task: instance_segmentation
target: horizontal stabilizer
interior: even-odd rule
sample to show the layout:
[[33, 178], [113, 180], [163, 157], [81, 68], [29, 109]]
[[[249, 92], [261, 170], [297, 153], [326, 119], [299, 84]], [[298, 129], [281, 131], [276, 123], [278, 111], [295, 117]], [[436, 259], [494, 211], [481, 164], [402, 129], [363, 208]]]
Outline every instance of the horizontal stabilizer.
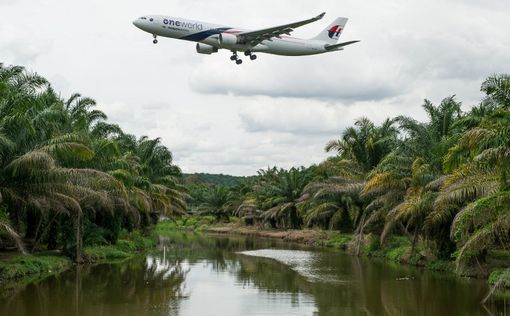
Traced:
[[332, 45], [326, 45], [325, 48], [327, 51], [331, 51], [336, 50], [345, 46], [350, 45], [361, 41], [357, 40], [353, 40], [355, 41], [349, 41], [336, 44]]

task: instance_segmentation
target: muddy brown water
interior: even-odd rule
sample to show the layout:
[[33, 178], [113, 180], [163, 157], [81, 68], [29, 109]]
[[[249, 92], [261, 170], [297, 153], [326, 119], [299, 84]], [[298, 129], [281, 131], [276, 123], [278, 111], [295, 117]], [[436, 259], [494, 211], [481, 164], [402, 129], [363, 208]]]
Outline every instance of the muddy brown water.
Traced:
[[156, 252], [123, 262], [76, 268], [27, 286], [0, 298], [0, 315], [34, 316], [87, 315], [209, 315], [213, 316], [244, 315], [508, 315], [503, 302], [492, 302], [485, 307], [479, 303], [488, 290], [484, 281], [459, 278], [442, 273], [435, 273], [417, 268], [400, 266], [377, 260], [354, 257], [339, 251], [309, 248], [270, 240], [241, 237], [210, 236], [187, 234], [176, 234], [161, 238], [161, 244]]

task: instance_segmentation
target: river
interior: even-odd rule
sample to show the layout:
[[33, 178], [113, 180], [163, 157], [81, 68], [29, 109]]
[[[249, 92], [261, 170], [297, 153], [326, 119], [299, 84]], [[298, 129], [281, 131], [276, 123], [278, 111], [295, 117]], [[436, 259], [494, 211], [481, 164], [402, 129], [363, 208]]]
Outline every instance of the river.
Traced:
[[190, 234], [176, 234], [170, 237], [161, 237], [161, 244], [156, 252], [120, 263], [104, 264], [76, 268], [27, 286], [0, 298], [0, 315], [32, 316], [37, 315], [58, 316], [62, 315], [87, 316], [144, 315], [223, 316], [236, 315], [489, 315], [503, 315], [507, 313], [503, 304], [498, 305], [494, 303], [484, 307], [479, 303], [488, 290], [485, 281], [466, 279], [372, 259], [354, 257], [340, 251], [311, 248], [270, 240], [241, 237], [209, 236]]

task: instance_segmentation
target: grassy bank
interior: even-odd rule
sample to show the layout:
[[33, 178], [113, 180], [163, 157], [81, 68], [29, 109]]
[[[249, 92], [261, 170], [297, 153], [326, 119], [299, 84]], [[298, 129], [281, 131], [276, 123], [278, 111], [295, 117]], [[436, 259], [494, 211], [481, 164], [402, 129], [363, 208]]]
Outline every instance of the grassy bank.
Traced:
[[[32, 282], [39, 281], [49, 276], [63, 272], [73, 266], [72, 260], [59, 252], [42, 252], [29, 255], [16, 255], [7, 259], [0, 260], [0, 288], [5, 289], [16, 288], [28, 284]], [[155, 237], [147, 237], [138, 232], [124, 233], [115, 245], [105, 245], [89, 246], [84, 248], [84, 256], [86, 264], [95, 264], [123, 260], [128, 259], [152, 249], [156, 246], [157, 242]]]
[[22, 286], [45, 278], [51, 275], [60, 273], [71, 267], [73, 263], [68, 257], [65, 257], [57, 253], [39, 253], [32, 255], [19, 255], [6, 260], [0, 261], [0, 288], [7, 289]]
[[155, 236], [149, 237], [144, 236], [138, 232], [134, 232], [121, 238], [115, 245], [104, 245], [85, 247], [84, 250], [84, 256], [87, 262], [92, 263], [97, 263], [121, 260], [125, 260], [154, 248], [157, 243]]

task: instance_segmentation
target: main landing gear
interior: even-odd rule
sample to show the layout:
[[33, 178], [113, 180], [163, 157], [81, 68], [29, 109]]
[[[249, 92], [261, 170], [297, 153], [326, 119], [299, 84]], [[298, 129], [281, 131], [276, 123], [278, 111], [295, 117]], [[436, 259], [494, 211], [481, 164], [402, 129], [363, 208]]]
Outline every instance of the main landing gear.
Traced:
[[250, 58], [250, 60], [256, 60], [257, 58], [257, 56], [251, 53], [253, 52], [249, 51], [245, 51], [244, 54], [245, 56], [249, 56]]
[[[236, 51], [232, 51], [233, 55], [230, 58], [231, 60], [237, 62], [235, 63], [239, 65], [242, 64], [242, 60], [238, 57], [238, 55]], [[256, 60], [257, 58], [257, 56], [251, 53], [253, 52], [249, 51], [245, 51], [244, 54], [245, 56], [249, 56], [250, 58], [250, 60]]]
[[157, 36], [155, 35], [153, 35], [154, 40], [153, 41], [154, 44], [157, 44], [158, 43]]

